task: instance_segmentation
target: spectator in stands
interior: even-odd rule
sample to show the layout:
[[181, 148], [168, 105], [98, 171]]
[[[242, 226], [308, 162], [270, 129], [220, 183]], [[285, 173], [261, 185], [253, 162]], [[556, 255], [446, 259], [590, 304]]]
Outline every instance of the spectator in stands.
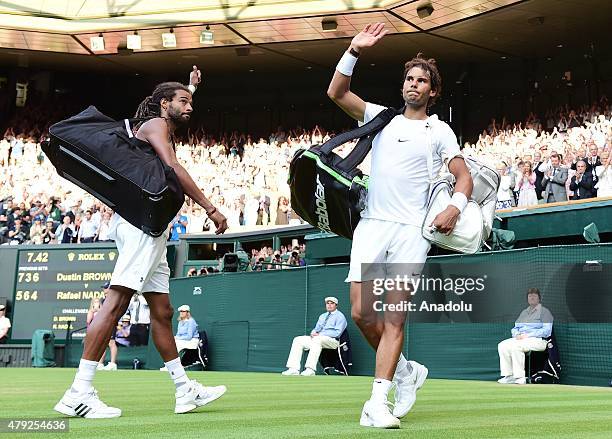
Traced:
[[61, 210], [59, 206], [59, 200], [55, 197], [51, 197], [49, 202], [50, 206], [49, 211], [49, 216], [54, 222], [55, 223], [59, 223], [61, 219]]
[[[204, 225], [206, 222], [207, 218], [202, 209], [199, 205], [194, 205], [196, 206], [191, 207], [191, 213], [190, 217], [188, 221], [187, 233], [202, 233], [204, 230]], [[214, 227], [214, 223], [211, 222], [212, 227]], [[229, 216], [228, 218], [228, 225], [229, 223]]]
[[579, 160], [576, 165], [576, 174], [571, 178], [571, 182], [569, 187], [574, 193], [573, 200], [578, 200], [592, 198], [594, 197], [594, 187], [593, 176], [591, 172], [587, 172], [587, 163], [583, 160]]
[[[13, 209], [13, 198], [5, 198], [0, 203], [0, 228], [4, 228], [8, 228], [8, 223], [9, 217], [12, 213]], [[6, 229], [3, 231], [0, 230], [0, 234], [7, 231]]]
[[497, 196], [496, 209], [505, 209], [513, 207], [514, 201], [513, 190], [515, 186], [515, 174], [513, 173], [508, 174], [507, 170], [508, 168], [505, 162], [500, 162], [496, 168], [501, 177], [500, 183]]
[[537, 198], [539, 203], [544, 202], [543, 199], [543, 188], [542, 181], [544, 176], [544, 172], [540, 170], [540, 166], [544, 163], [542, 160], [542, 156], [540, 151], [536, 151], [533, 158], [534, 162], [534, 172], [536, 175], [535, 187], [536, 193]]
[[0, 344], [5, 344], [8, 339], [8, 332], [11, 327], [11, 323], [9, 319], [5, 315], [6, 309], [5, 305], [0, 305]]
[[573, 128], [581, 126], [582, 122], [579, 118], [574, 110], [570, 110], [569, 117], [567, 121], [567, 128]]
[[199, 341], [198, 326], [197, 322], [193, 318], [190, 312], [190, 305], [181, 305], [178, 309], [179, 312], [177, 332], [175, 338], [178, 353], [179, 352], [184, 349], [197, 349]]
[[551, 336], [553, 324], [553, 317], [549, 310], [541, 305], [541, 294], [538, 288], [530, 288], [527, 293], [528, 307], [521, 312], [511, 331], [512, 337], [503, 341], [498, 344], [498, 350], [500, 361], [501, 378], [497, 382], [504, 384], [525, 384], [525, 353], [531, 351], [545, 351], [547, 344], [546, 339]]
[[126, 347], [130, 346], [130, 333], [131, 327], [130, 320], [130, 316], [126, 314], [121, 319], [117, 326], [115, 338], [115, 342], [120, 345]]
[[263, 271], [265, 259], [263, 256], [258, 256], [252, 268], [253, 271]]
[[270, 224], [270, 197], [266, 195], [261, 189], [260, 194], [257, 198], [259, 205], [257, 212], [257, 218], [256, 225], [265, 225]]
[[598, 154], [598, 149], [596, 144], [595, 143], [591, 143], [589, 147], [589, 155], [587, 159], [586, 160], [587, 168], [590, 170], [602, 164], [601, 158]]
[[2, 139], [1, 141], [0, 139], [0, 166], [5, 167], [9, 166], [9, 158], [10, 148], [11, 148], [10, 144], [6, 139]]
[[79, 243], [78, 238], [83, 218], [83, 216], [79, 213], [74, 216], [74, 225], [75, 231], [72, 237], [71, 242], [74, 243]]
[[[345, 317], [342, 312], [337, 309], [338, 303], [338, 298], [330, 296], [325, 298], [326, 312], [320, 315], [316, 324], [310, 335], [298, 336], [293, 339], [291, 350], [286, 365], [287, 369], [281, 375], [292, 375], [315, 376], [317, 363], [322, 349], [337, 349], [339, 341], [341, 335], [347, 327], [347, 322]], [[302, 354], [304, 350], [310, 350], [305, 364], [305, 368], [300, 374]]]
[[545, 164], [541, 165], [540, 168], [545, 174], [542, 183], [544, 190], [544, 198], [547, 203], [567, 201], [567, 193], [565, 185], [568, 178], [568, 169], [560, 167], [560, 158], [558, 154], [552, 154], [550, 160], [550, 166], [546, 168]]
[[527, 161], [523, 163], [522, 176], [518, 181], [516, 187], [519, 191], [519, 194], [517, 206], [520, 207], [532, 206], [538, 204], [537, 197], [535, 191], [535, 185], [536, 175], [533, 171], [531, 162]]
[[298, 267], [306, 264], [302, 264], [302, 261], [297, 250], [293, 250], [287, 262], [288, 266], [294, 266]]
[[578, 149], [578, 153], [575, 156], [570, 168], [573, 170], [576, 170], [576, 168], [578, 161], [582, 160], [586, 163], [588, 159], [586, 155], [586, 148], [582, 147]]
[[29, 214], [30, 216], [33, 220], [37, 218], [41, 220], [41, 223], [47, 215], [47, 213], [45, 207], [40, 200], [36, 200], [31, 206], [29, 210]]
[[58, 242], [63, 244], [72, 242], [72, 238], [76, 233], [75, 225], [73, 224], [70, 215], [64, 216], [62, 224], [56, 229], [55, 234]]
[[597, 172], [597, 168], [602, 165], [601, 157], [597, 154], [599, 154], [597, 146], [593, 141], [589, 147], [589, 155], [586, 161], [587, 169], [586, 173], [590, 173], [591, 174], [594, 186], [593, 193], [593, 198], [598, 196], [597, 188], [598, 176]]
[[188, 224], [188, 220], [186, 208], [182, 208], [180, 214], [174, 219], [176, 220], [172, 223], [170, 241], [179, 241], [179, 235], [185, 234], [187, 230]]
[[81, 219], [80, 228], [79, 226], [77, 241], [79, 243], [93, 243], [97, 233], [98, 226], [92, 217], [92, 211], [88, 209], [85, 213], [85, 217]]
[[286, 196], [281, 196], [278, 200], [277, 207], [275, 225], [289, 225], [289, 218], [290, 212], [289, 201]]
[[22, 221], [23, 219], [22, 208], [18, 205], [13, 208], [11, 212], [7, 215], [7, 225], [9, 229], [9, 230], [14, 228], [15, 223], [16, 219]]
[[130, 330], [130, 343], [132, 346], [147, 345], [148, 343], [150, 324], [150, 308], [144, 296], [135, 292], [128, 308], [128, 312], [130, 316], [131, 329]]
[[602, 153], [601, 157], [603, 165], [596, 167], [596, 173], [598, 177], [596, 188], [598, 197], [612, 197], [612, 153], [607, 151]]
[[31, 244], [39, 245], [43, 243], [43, 234], [46, 228], [42, 224], [40, 218], [36, 217], [30, 229], [29, 233]]
[[269, 267], [267, 268], [270, 269], [275, 270], [279, 270], [283, 268], [283, 262], [281, 256], [280, 251], [275, 251]]
[[113, 241], [109, 237], [110, 220], [112, 215], [112, 211], [106, 210], [102, 215], [96, 234], [96, 240], [99, 242], [106, 242]]
[[52, 218], [48, 218], [46, 222], [46, 226], [42, 233], [42, 242], [43, 244], [47, 244], [54, 243], [55, 241], [55, 234], [53, 231], [54, 227], [53, 226], [53, 220]]
[[21, 244], [25, 242], [27, 238], [27, 229], [22, 226], [22, 219], [18, 218], [14, 219], [12, 227], [9, 227], [8, 236], [10, 244], [14, 245]]

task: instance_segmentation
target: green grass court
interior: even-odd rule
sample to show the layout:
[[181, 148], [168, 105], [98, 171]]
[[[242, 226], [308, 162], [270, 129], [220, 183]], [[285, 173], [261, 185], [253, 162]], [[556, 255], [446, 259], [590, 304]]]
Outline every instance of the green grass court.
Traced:
[[[284, 377], [279, 374], [214, 372], [190, 372], [188, 376], [210, 385], [225, 384], [228, 388], [226, 395], [216, 402], [185, 415], [174, 415], [174, 386], [165, 372], [124, 370], [116, 372], [98, 372], [94, 383], [104, 402], [123, 409], [123, 416], [117, 419], [93, 420], [70, 418], [70, 432], [66, 434], [45, 434], [39, 437], [126, 438], [292, 438], [365, 438], [376, 437], [431, 438], [612, 438], [612, 389], [608, 388], [549, 385], [504, 386], [493, 382], [439, 380], [429, 379], [421, 390], [415, 407], [402, 421], [402, 430], [384, 431], [360, 427], [358, 421], [362, 405], [370, 393], [371, 377], [318, 376], [314, 377]], [[0, 370], [0, 418], [62, 418], [51, 409], [74, 378], [75, 369], [30, 369], [8, 368]], [[1, 436], [14, 438], [32, 435], [10, 433]]]

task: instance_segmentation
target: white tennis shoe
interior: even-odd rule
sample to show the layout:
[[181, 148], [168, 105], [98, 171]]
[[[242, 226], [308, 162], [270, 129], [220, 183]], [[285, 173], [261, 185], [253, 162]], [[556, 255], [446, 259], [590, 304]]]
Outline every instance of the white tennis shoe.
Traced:
[[404, 417], [411, 409], [416, 401], [416, 393], [423, 385], [428, 375], [428, 369], [423, 365], [414, 361], [408, 361], [412, 367], [412, 373], [407, 377], [400, 381], [396, 382], [395, 399], [395, 405], [393, 411], [393, 415], [398, 418]]
[[121, 409], [108, 406], [100, 400], [96, 390], [92, 388], [89, 392], [81, 394], [75, 393], [70, 389], [66, 391], [61, 400], [55, 405], [54, 410], [67, 416], [95, 419], [121, 417]]
[[498, 383], [503, 384], [511, 384], [515, 383], [515, 378], [512, 376], [506, 376], [497, 380]]
[[227, 390], [225, 386], [206, 387], [194, 380], [191, 380], [181, 388], [187, 388], [183, 391], [177, 391], [175, 394], [176, 399], [175, 412], [177, 414], [187, 413], [197, 408], [205, 405], [221, 397]]
[[400, 428], [401, 421], [391, 413], [388, 402], [368, 400], [364, 404], [360, 420], [360, 426], [379, 428]]

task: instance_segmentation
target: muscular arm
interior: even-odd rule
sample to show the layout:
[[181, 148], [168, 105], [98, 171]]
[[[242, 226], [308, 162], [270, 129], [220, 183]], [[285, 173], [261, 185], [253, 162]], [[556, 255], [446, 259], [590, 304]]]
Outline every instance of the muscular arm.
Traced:
[[[328, 96], [345, 112], [351, 117], [359, 121], [363, 121], [364, 119], [366, 105], [363, 99], [350, 91], [350, 87], [351, 77], [343, 74], [336, 69], [327, 91]], [[387, 34], [383, 23], [377, 23], [375, 24], [368, 24], [365, 29], [353, 38], [349, 49], [361, 54], [363, 50], [373, 46], [382, 38]]]
[[327, 93], [328, 97], [346, 113], [355, 120], [362, 121], [364, 120], [366, 102], [350, 90], [351, 77], [345, 75], [336, 70], [335, 70], [332, 80], [328, 88]]
[[[460, 192], [464, 194], [468, 200], [471, 196], [473, 188], [473, 182], [465, 161], [460, 157], [454, 157], [448, 164], [449, 171], [453, 174], [456, 180], [454, 192]], [[437, 215], [431, 225], [437, 228], [438, 232], [450, 235], [455, 226], [460, 214], [459, 208], [451, 204], [446, 209]]]
[[470, 173], [464, 160], [460, 157], [454, 157], [449, 163], [448, 167], [450, 172], [455, 176], [456, 182], [454, 192], [460, 192], [464, 194], [469, 201], [472, 194], [473, 188], [473, 181], [471, 177]]
[[142, 125], [138, 131], [136, 137], [151, 144], [157, 154], [164, 163], [173, 168], [185, 193], [209, 213], [215, 209], [212, 203], [207, 199], [188, 173], [179, 162], [169, 140], [169, 134], [166, 122], [162, 118], [157, 118], [149, 121]]
[[155, 118], [142, 125], [138, 131], [136, 137], [151, 144], [157, 154], [164, 163], [173, 168], [185, 193], [194, 201], [204, 208], [208, 216], [214, 223], [216, 227], [215, 234], [222, 234], [228, 229], [227, 220], [223, 214], [217, 210], [198, 187], [189, 174], [179, 162], [169, 140], [170, 138], [167, 124], [162, 118]]

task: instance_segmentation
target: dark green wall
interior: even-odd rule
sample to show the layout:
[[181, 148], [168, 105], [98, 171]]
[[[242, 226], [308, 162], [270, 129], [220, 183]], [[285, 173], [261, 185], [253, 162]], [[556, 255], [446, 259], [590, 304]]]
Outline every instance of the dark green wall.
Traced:
[[[527, 286], [539, 286], [544, 292], [544, 301], [556, 315], [555, 332], [561, 351], [564, 383], [600, 385], [607, 385], [612, 376], [612, 323], [566, 323], [572, 315], [563, 308], [563, 301], [569, 284], [575, 275], [571, 267], [582, 267], [587, 260], [600, 260], [604, 263], [612, 263], [612, 244], [560, 246], [491, 253], [468, 256], [463, 255], [429, 258], [431, 271], [438, 264], [465, 264], [467, 272], [492, 263], [506, 269], [508, 275], [502, 284], [489, 286], [485, 303], [487, 309], [501, 308], [489, 323], [483, 315], [469, 316], [442, 312], [422, 318], [417, 314], [410, 319], [404, 350], [410, 358], [424, 362], [430, 369], [432, 377], [463, 379], [494, 379], [499, 373], [497, 342], [509, 337], [514, 320], [525, 306], [525, 293]], [[194, 318], [209, 334], [211, 369], [281, 372], [284, 367], [293, 337], [308, 333], [324, 309], [323, 298], [328, 295], [339, 297], [339, 308], [347, 317], [352, 344], [354, 366], [351, 373], [369, 375], [373, 373], [374, 355], [351, 320], [347, 285], [343, 282], [348, 270], [346, 263], [278, 271], [222, 274], [204, 277], [171, 279], [171, 299], [175, 309], [182, 304], [190, 304]], [[592, 286], [584, 285], [594, 304], [598, 303]], [[147, 360], [149, 368], [162, 363], [158, 356]], [[605, 274], [609, 276], [609, 268], [604, 265]]]

